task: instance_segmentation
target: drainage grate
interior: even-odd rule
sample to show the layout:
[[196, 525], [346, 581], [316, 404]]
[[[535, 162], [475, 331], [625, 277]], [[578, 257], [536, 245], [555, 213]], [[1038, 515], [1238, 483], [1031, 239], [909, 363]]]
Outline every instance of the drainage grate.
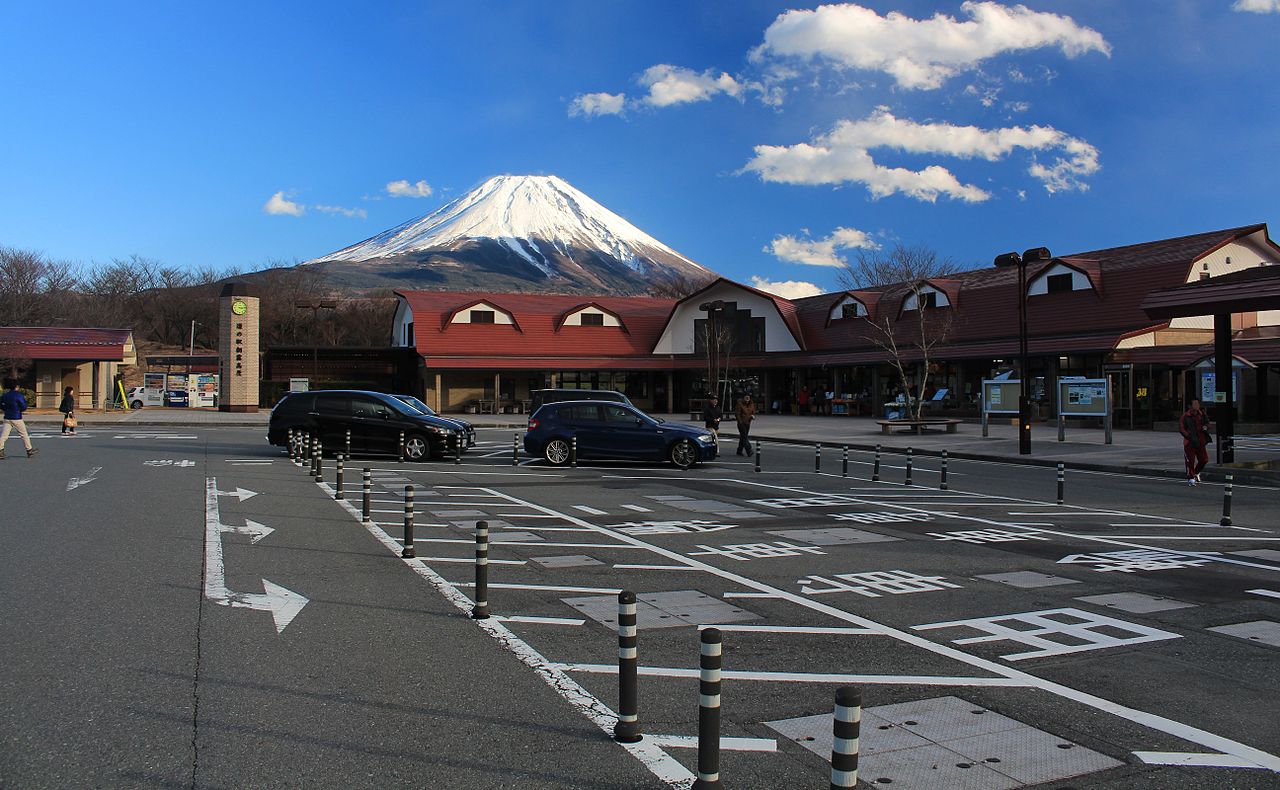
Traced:
[[1076, 600], [1133, 613], [1149, 613], [1186, 608], [1192, 608], [1198, 605], [1166, 598], [1140, 593], [1127, 592], [1092, 596], [1077, 597]]
[[1029, 571], [1012, 572], [984, 575], [979, 575], [975, 577], [992, 581], [1020, 588], [1036, 588], [1081, 583], [1077, 580]]

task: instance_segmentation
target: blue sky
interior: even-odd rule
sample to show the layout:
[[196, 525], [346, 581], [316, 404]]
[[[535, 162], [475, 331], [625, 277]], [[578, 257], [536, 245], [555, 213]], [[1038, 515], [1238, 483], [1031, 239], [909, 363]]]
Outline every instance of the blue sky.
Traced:
[[326, 254], [436, 208], [494, 174], [557, 174], [666, 244], [728, 277], [792, 293], [837, 288], [838, 263], [866, 245], [924, 244], [969, 266], [986, 265], [999, 252], [1043, 245], [1060, 254], [1278, 219], [1275, 152], [1280, 138], [1279, 0], [1047, 0], [1019, 4], [884, 2], [823, 6], [739, 0], [635, 3], [563, 2], [411, 3], [7, 3], [0, 13], [0, 243], [86, 263], [137, 254], [175, 265], [257, 268]]

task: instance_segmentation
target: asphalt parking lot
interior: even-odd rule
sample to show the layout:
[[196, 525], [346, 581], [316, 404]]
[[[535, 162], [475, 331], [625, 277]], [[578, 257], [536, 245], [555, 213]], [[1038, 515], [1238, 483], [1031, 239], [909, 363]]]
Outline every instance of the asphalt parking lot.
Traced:
[[[399, 464], [392, 459], [354, 459], [345, 466], [345, 500], [335, 501], [332, 458], [320, 483], [261, 440], [260, 429], [87, 427], [75, 440], [36, 433], [41, 455], [0, 462], [5, 525], [0, 551], [10, 672], [0, 716], [0, 783], [16, 786], [117, 785], [220, 786], [683, 787], [696, 767], [698, 629], [715, 625], [725, 639], [721, 773], [728, 787], [823, 787], [829, 780], [832, 695], [839, 685], [859, 685], [865, 700], [860, 777], [870, 787], [1279, 787], [1280, 739], [1273, 703], [1280, 688], [1280, 535], [1275, 488], [1234, 486], [1231, 526], [1221, 526], [1223, 486], [1101, 472], [1068, 472], [1059, 506], [1054, 469], [952, 459], [943, 490], [938, 457], [913, 459], [909, 486], [904, 456], [874, 456], [825, 450], [816, 473], [813, 448], [768, 445], [760, 466], [734, 455], [685, 471], [654, 464], [588, 463], [562, 469], [512, 454], [512, 431], [486, 428], [462, 463]], [[641, 743], [624, 747], [609, 740], [617, 702], [616, 595], [623, 588], [638, 593]], [[472, 621], [474, 526], [483, 519], [490, 529], [490, 621]], [[414, 486], [416, 559], [401, 559], [405, 490]], [[360, 523], [360, 469], [373, 475], [372, 524]]]

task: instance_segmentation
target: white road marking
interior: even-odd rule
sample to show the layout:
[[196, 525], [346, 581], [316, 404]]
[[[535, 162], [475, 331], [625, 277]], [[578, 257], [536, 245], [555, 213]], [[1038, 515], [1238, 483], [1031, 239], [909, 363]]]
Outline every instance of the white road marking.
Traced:
[[[612, 734], [618, 719], [616, 713], [549, 661], [536, 650], [495, 618], [472, 621], [538, 674], [551, 688], [608, 735]], [[644, 740], [633, 744], [618, 744], [636, 758], [661, 781], [673, 788], [687, 788], [694, 778], [691, 772], [664, 752], [656, 744]], [[474, 603], [457, 589], [458, 585], [451, 584], [428, 566], [412, 559], [404, 559], [405, 564], [421, 577], [464, 614], [470, 615]], [[366, 529], [390, 551], [398, 555], [402, 546], [377, 526], [365, 524]], [[356, 522], [362, 522], [359, 510], [346, 499], [336, 501]], [[491, 584], [490, 588], [504, 588], [502, 584]], [[605, 591], [616, 595], [620, 590]]]
[[[509, 583], [488, 583], [489, 589], [535, 590], [543, 591], [558, 592], [610, 594], [615, 595], [623, 590], [616, 588], [606, 588], [548, 585]], [[473, 582], [459, 582], [449, 583], [457, 587], [475, 587]]]
[[575, 509], [590, 515], [607, 515], [607, 511], [600, 510], [586, 505], [573, 505], [572, 507]]
[[[425, 562], [448, 563], [457, 563], [474, 564], [475, 560], [474, 557], [461, 558], [447, 557], [417, 557], [416, 559]], [[519, 566], [526, 565], [528, 561], [520, 560], [510, 560], [488, 559], [488, 564], [493, 565], [512, 565]], [[415, 543], [419, 542], [415, 539]]]
[[[1037, 684], [1006, 677], [965, 677], [897, 675], [873, 675], [730, 670], [721, 670], [721, 677], [725, 680], [740, 680], [770, 682], [788, 682], [834, 684], [896, 684], [942, 686], [1031, 687]], [[638, 666], [636, 674], [645, 676], [679, 678], [699, 678], [699, 669], [690, 668]], [[563, 671], [588, 674], [617, 674], [619, 667], [615, 664], [564, 663], [555, 665]]]
[[797, 626], [758, 625], [715, 624], [699, 625], [699, 630], [712, 627], [724, 632], [765, 633], [782, 633], [820, 635], [882, 635], [882, 632], [874, 629], [847, 627], [819, 627]]
[[542, 624], [575, 626], [581, 626], [585, 624], [585, 619], [527, 616], [494, 616], [492, 617], [500, 622], [507, 622], [531, 624]]
[[1252, 589], [1245, 592], [1262, 596], [1276, 598], [1280, 598], [1280, 592], [1263, 589]]
[[1259, 766], [1245, 759], [1231, 755], [1223, 754], [1167, 752], [1157, 752], [1135, 751], [1133, 755], [1147, 764], [1162, 765], [1257, 769]]
[[[720, 750], [726, 751], [777, 752], [777, 741], [773, 739], [742, 737], [720, 737]], [[696, 749], [698, 745], [698, 736], [670, 735], [651, 735], [645, 734], [644, 738], [666, 748], [687, 748]]]
[[67, 493], [80, 487], [86, 485], [96, 480], [96, 474], [101, 471], [103, 467], [98, 466], [90, 469], [85, 477], [74, 477], [69, 479], [66, 488]]
[[650, 509], [642, 506], [631, 504], [624, 504], [620, 507], [636, 512], [645, 513], [654, 512]]
[[[570, 548], [609, 549], [636, 550], [644, 548], [630, 545], [612, 544], [578, 543], [566, 543], [535, 541], [514, 541], [490, 540], [489, 546], [518, 546]], [[415, 542], [458, 544], [473, 544], [475, 540], [469, 539], [437, 538], [416, 539]]]
[[656, 565], [634, 564], [616, 564], [612, 566], [614, 569], [635, 570], [650, 570], [673, 571], [694, 571], [699, 570], [686, 565]]
[[777, 598], [780, 597], [771, 593], [751, 591], [747, 592], [737, 591], [739, 592], [726, 592], [721, 596], [726, 599], [735, 598]]

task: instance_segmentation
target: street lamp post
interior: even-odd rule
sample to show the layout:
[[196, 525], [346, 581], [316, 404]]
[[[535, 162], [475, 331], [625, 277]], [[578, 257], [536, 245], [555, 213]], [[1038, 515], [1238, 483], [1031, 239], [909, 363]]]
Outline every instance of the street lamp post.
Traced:
[[320, 300], [300, 300], [295, 302], [295, 308], [300, 309], [310, 309], [313, 313], [313, 322], [312, 326], [313, 340], [313, 373], [312, 384], [318, 379], [318, 344], [314, 343], [315, 337], [315, 323], [320, 309], [336, 309], [338, 304], [337, 300], [322, 299]]
[[720, 374], [719, 365], [719, 348], [720, 338], [716, 325], [716, 315], [724, 310], [725, 304], [723, 299], [701, 303], [699, 309], [707, 314], [708, 318], [706, 339], [708, 359], [708, 395], [718, 395]]
[[1030, 263], [1052, 260], [1052, 255], [1046, 247], [1027, 249], [1021, 256], [1016, 251], [996, 257], [995, 266], [1017, 265], [1018, 271], [1019, 360], [1020, 389], [1018, 414], [1019, 432], [1019, 455], [1031, 455], [1031, 419], [1030, 376], [1028, 346], [1026, 266]]

